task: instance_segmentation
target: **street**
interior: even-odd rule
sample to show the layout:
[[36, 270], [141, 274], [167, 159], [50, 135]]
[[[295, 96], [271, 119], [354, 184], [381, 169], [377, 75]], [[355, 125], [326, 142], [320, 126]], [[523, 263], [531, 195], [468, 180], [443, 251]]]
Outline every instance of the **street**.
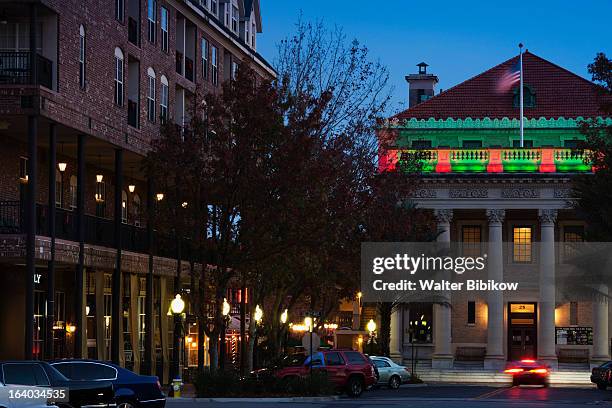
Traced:
[[168, 399], [167, 408], [199, 407], [240, 408], [247, 406], [263, 407], [274, 406], [309, 407], [338, 407], [342, 408], [355, 407], [392, 407], [443, 408], [488, 408], [537, 407], [545, 408], [561, 406], [565, 408], [581, 407], [593, 405], [612, 406], [612, 391], [600, 391], [594, 388], [586, 387], [543, 388], [537, 387], [501, 387], [450, 385], [431, 385], [422, 387], [411, 387], [403, 386], [398, 390], [394, 391], [383, 388], [366, 392], [358, 399], [350, 399], [342, 396], [339, 400], [303, 403], [293, 402], [256, 402], [252, 400], [244, 401], [212, 402], [208, 401], [178, 400]]

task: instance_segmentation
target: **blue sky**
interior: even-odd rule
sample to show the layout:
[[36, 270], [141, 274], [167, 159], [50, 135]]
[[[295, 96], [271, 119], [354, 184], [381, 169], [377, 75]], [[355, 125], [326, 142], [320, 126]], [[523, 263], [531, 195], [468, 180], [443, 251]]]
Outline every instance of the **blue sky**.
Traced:
[[506, 1], [477, 0], [451, 1], [442, 0], [436, 1], [390, 0], [385, 1], [345, 0], [261, 0], [264, 33], [258, 38], [258, 51], [272, 62], [276, 55], [276, 43], [293, 32], [295, 22], [301, 11], [306, 21], [323, 20], [324, 24], [342, 26], [349, 37], [356, 38], [370, 49], [373, 57], [381, 60], [391, 71], [391, 84], [394, 88], [391, 112], [405, 108], [407, 96], [406, 74], [416, 72], [416, 64], [425, 60], [429, 65], [428, 72], [439, 75], [438, 89], [447, 89], [517, 54], [520, 41], [532, 52], [585, 77], [589, 77], [586, 66], [599, 50], [612, 55], [612, 31], [609, 27], [612, 4], [610, 0], [582, 0], [578, 1], [556, 0]]

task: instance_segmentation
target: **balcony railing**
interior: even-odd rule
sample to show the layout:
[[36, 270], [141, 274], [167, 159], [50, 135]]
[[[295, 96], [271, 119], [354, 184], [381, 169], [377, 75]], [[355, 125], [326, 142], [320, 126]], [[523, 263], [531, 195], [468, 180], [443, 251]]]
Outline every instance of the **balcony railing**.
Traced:
[[[30, 61], [30, 53], [26, 51], [20, 51], [16, 52], [10, 51], [2, 51], [0, 54], [0, 84], [4, 84], [25, 85], [32, 84], [32, 77]], [[38, 84], [46, 87], [52, 89], [52, 80], [53, 64], [49, 59], [37, 54], [37, 64]]]
[[[115, 244], [114, 230], [115, 232], [114, 220], [90, 215], [84, 215], [84, 243], [114, 248]], [[0, 234], [25, 234], [25, 221], [23, 207], [19, 201], [0, 201]], [[144, 253], [148, 252], [148, 233], [146, 228], [128, 224], [121, 224], [121, 241], [123, 250]], [[76, 213], [71, 210], [56, 207], [55, 230], [56, 238], [71, 241], [76, 241], [77, 231]], [[172, 258], [176, 257], [176, 240], [154, 231], [153, 237], [154, 243], [154, 255]], [[43, 205], [37, 205], [37, 211], [36, 218], [38, 235], [49, 236], [48, 215], [48, 207]], [[184, 260], [188, 258], [190, 245], [189, 240], [184, 239], [181, 251]]]
[[551, 148], [482, 148], [476, 149], [444, 148], [425, 150], [390, 150], [380, 157], [380, 171], [393, 170], [399, 162], [413, 160], [418, 160], [422, 165], [422, 172], [427, 173], [557, 173], [589, 172], [593, 170], [588, 160], [588, 151], [577, 149], [549, 147]]

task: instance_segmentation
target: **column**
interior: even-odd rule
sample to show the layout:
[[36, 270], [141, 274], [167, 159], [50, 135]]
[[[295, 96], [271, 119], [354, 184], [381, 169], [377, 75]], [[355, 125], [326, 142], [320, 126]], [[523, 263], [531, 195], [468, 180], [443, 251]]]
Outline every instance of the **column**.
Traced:
[[541, 209], [539, 214], [541, 233], [541, 238], [539, 255], [539, 291], [540, 299], [539, 304], [538, 327], [538, 359], [548, 364], [553, 368], [557, 368], [557, 359], [555, 347], [555, 238], [555, 224], [557, 211], [552, 209]]
[[26, 273], [25, 277], [26, 283], [25, 304], [25, 332], [24, 355], [25, 359], [32, 359], [33, 355], [34, 315], [34, 291], [35, 259], [36, 255], [35, 250], [36, 231], [37, 227], [36, 218], [36, 204], [38, 171], [37, 160], [37, 143], [38, 121], [37, 116], [28, 116], [28, 149], [27, 190], [25, 212], [26, 220]]
[[154, 338], [152, 330], [154, 326], [153, 307], [154, 302], [153, 297], [153, 280], [154, 260], [153, 253], [154, 249], [153, 226], [154, 211], [153, 182], [150, 176], [147, 181], [147, 241], [149, 254], [148, 259], [148, 272], [146, 276], [145, 314], [145, 332], [144, 359], [142, 362], [142, 373], [146, 375], [153, 375], [154, 347], [153, 342]]
[[55, 240], [56, 206], [55, 202], [56, 190], [56, 146], [57, 144], [56, 127], [55, 123], [51, 123], [49, 129], [49, 162], [48, 168], [49, 174], [48, 197], [48, 232], [51, 240], [50, 249], [50, 257], [48, 262], [47, 281], [47, 299], [46, 322], [45, 345], [45, 358], [48, 360], [53, 360], [53, 329], [55, 317], [54, 297], [55, 291], [55, 250], [56, 244]]
[[[503, 292], [499, 291], [490, 291], [487, 295], [488, 315], [487, 322], [487, 347], [484, 365], [486, 369], [500, 369], [504, 367], [505, 361], [503, 342], [504, 338], [503, 323]], [[503, 240], [502, 233], [505, 214], [505, 210], [499, 209], [492, 209], [486, 211], [489, 224], [488, 243], [489, 242], [487, 250], [488, 260], [488, 278], [499, 282], [503, 281]]]
[[591, 368], [601, 365], [601, 364], [610, 360], [609, 347], [608, 305], [608, 298], [609, 288], [604, 284], [599, 284], [594, 288], [597, 294], [594, 298], [593, 296], [592, 309], [594, 331], [593, 336], [593, 352], [591, 358]]
[[115, 268], [112, 277], [112, 292], [111, 345], [111, 359], [115, 364], [119, 364], [120, 356], [119, 347], [120, 349], [120, 339], [122, 331], [122, 316], [121, 288], [122, 258], [121, 239], [122, 217], [122, 202], [123, 180], [123, 149], [115, 149], [115, 172], [114, 211], [114, 237], [116, 252]]
[[[453, 355], [451, 349], [451, 319], [450, 294], [445, 294], [446, 297], [445, 304], [433, 304], [434, 320], [433, 334], [434, 338], [434, 349], [432, 357], [432, 368], [452, 368], [453, 364]], [[440, 210], [435, 210], [435, 214], [438, 224], [438, 236], [437, 241], [446, 245], [450, 245], [450, 225], [453, 214], [453, 209], [442, 209]]]
[[390, 326], [390, 358], [397, 363], [400, 364], [402, 363], [402, 327], [403, 309], [403, 305], [401, 304], [395, 306], [392, 312]]
[[86, 136], [79, 133], [77, 145], [77, 197], [76, 220], [76, 236], [75, 241], [79, 243], [79, 254], [75, 274], [75, 288], [74, 292], [75, 296], [75, 322], [76, 330], [74, 338], [74, 354], [75, 358], [83, 358], [83, 345], [86, 341], [85, 309], [84, 304], [84, 238], [85, 234], [84, 221], [85, 189], [85, 150]]

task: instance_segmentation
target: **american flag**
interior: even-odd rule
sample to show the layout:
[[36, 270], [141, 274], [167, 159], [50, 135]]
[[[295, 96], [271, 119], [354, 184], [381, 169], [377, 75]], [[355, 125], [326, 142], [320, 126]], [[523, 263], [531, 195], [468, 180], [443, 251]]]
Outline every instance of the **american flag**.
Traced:
[[515, 84], [519, 82], [521, 74], [520, 62], [518, 61], [510, 67], [506, 71], [500, 79], [498, 83], [497, 89], [500, 93], [509, 91], [513, 86]]

